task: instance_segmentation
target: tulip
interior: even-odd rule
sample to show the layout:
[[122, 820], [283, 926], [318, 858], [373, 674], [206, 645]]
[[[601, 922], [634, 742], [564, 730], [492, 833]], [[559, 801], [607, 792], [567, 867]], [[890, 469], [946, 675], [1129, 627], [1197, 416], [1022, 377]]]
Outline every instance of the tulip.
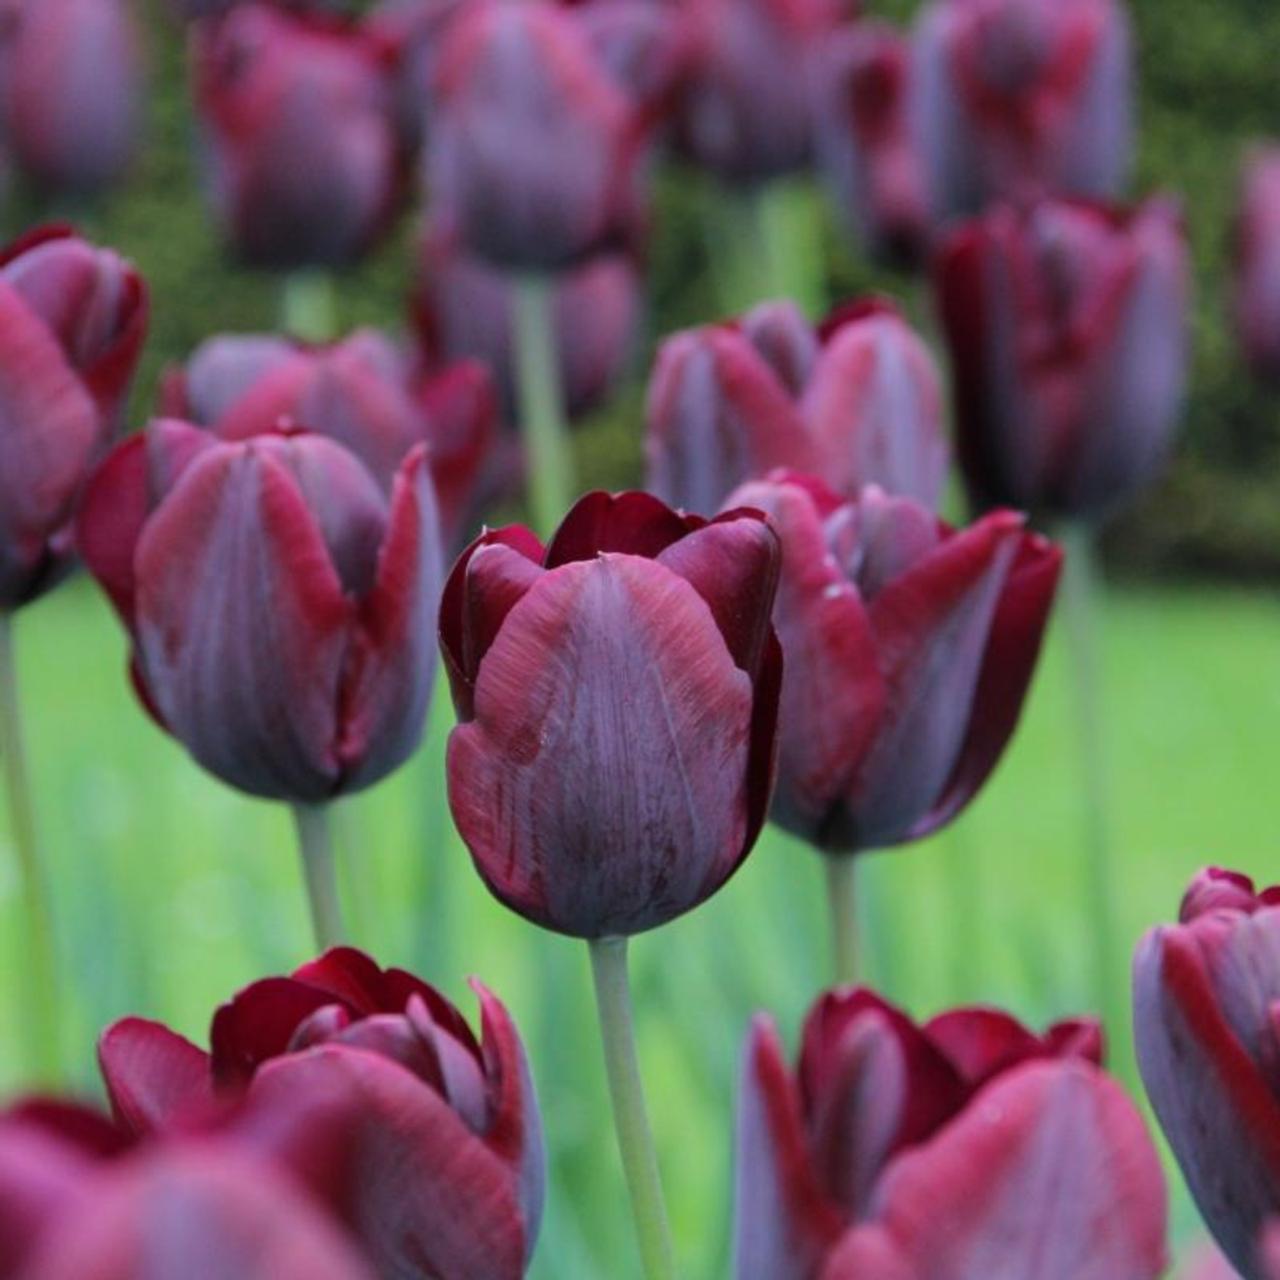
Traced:
[[665, 500], [690, 510], [714, 511], [737, 485], [780, 467], [822, 474], [837, 491], [848, 496], [873, 483], [933, 506], [939, 498], [948, 462], [939, 376], [926, 346], [890, 302], [874, 299], [840, 308], [815, 332], [790, 302], [765, 303], [736, 322], [701, 327], [670, 336], [660, 347], [650, 380], [647, 410], [648, 486]]
[[140, 136], [144, 72], [140, 33], [127, 0], [8, 0], [3, 15], [5, 26], [0, 45], [0, 107], [5, 125], [5, 139], [20, 167], [41, 187], [75, 195], [98, 190], [121, 179], [137, 151]]
[[281, 11], [264, 4], [244, 4], [222, 19], [197, 26], [194, 37], [195, 97], [210, 155], [210, 191], [223, 234], [236, 253], [250, 264], [283, 269], [344, 265], [361, 256], [386, 226], [399, 198], [399, 161], [390, 70], [380, 44], [357, 29]]
[[1259, 150], [1250, 157], [1243, 174], [1235, 240], [1234, 287], [1234, 317], [1239, 344], [1252, 370], [1261, 377], [1280, 382], [1280, 146]]
[[308, 346], [271, 335], [220, 336], [208, 339], [194, 351], [185, 368], [169, 372], [161, 404], [165, 415], [197, 423], [234, 442], [270, 432], [285, 420], [336, 440], [357, 455], [388, 490], [401, 463], [416, 444], [425, 443], [444, 528], [451, 537], [472, 508], [477, 482], [492, 447], [497, 411], [496, 394], [488, 371], [474, 360], [448, 365], [426, 378], [419, 378], [405, 354], [388, 337], [374, 330], [360, 330], [340, 341], [322, 346]]
[[915, 74], [912, 108], [933, 216], [939, 220], [977, 213], [993, 201], [1054, 194], [1102, 198], [1119, 196], [1127, 175], [1132, 151], [1133, 92], [1129, 25], [1119, 0], [935, 0], [920, 12], [915, 39]]
[[[243, 1144], [271, 1154], [310, 1183], [316, 1177], [359, 1239], [377, 1274], [411, 1280], [519, 1280], [537, 1239], [543, 1201], [544, 1159], [539, 1116], [520, 1038], [502, 1003], [478, 983], [484, 1039], [478, 1043], [463, 1016], [439, 992], [403, 970], [382, 970], [362, 952], [334, 949], [286, 978], [269, 978], [249, 986], [215, 1013], [208, 1054], [160, 1024], [129, 1017], [106, 1030], [98, 1053], [114, 1111], [121, 1126], [143, 1135], [172, 1131], [207, 1110], [212, 1099], [241, 1103], [249, 1117], [241, 1122]], [[334, 1155], [316, 1156], [328, 1141]]]
[[935, 282], [952, 357], [961, 459], [973, 499], [977, 504], [1008, 503], [1060, 518], [1096, 520], [1134, 497], [1163, 462], [1183, 400], [1189, 353], [1187, 252], [1178, 214], [1167, 202], [1155, 200], [1129, 211], [1067, 202], [1043, 202], [1021, 212], [1002, 207], [954, 232], [938, 255]]
[[1266, 1220], [1280, 1213], [1280, 1070], [1273, 1027], [1277, 984], [1275, 958], [1280, 941], [1280, 887], [1257, 892], [1248, 877], [1211, 867], [1194, 878], [1183, 900], [1178, 924], [1154, 928], [1139, 944], [1134, 963], [1134, 1024], [1139, 1067], [1151, 1102], [1208, 1228], [1234, 1266], [1249, 1280], [1261, 1280], [1269, 1274], [1258, 1261], [1258, 1242]]
[[1166, 1200], [1159, 1160], [1140, 1116], [1116, 1083], [1098, 1068], [1102, 1046], [1096, 1023], [1062, 1022], [1040, 1037], [994, 1009], [956, 1009], [920, 1027], [866, 989], [845, 988], [824, 995], [808, 1016], [797, 1069], [790, 1071], [772, 1021], [758, 1017], [747, 1041], [739, 1106], [736, 1191], [735, 1276], [740, 1280], [985, 1280], [995, 1276], [1060, 1280], [1153, 1280], [1163, 1272]]

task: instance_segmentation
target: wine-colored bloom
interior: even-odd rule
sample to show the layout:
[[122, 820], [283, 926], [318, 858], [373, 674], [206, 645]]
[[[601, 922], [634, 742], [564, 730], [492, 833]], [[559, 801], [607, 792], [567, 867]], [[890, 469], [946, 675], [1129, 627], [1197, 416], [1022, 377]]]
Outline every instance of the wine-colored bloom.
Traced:
[[1259, 1263], [1257, 1249], [1264, 1222], [1280, 1213], [1280, 1043], [1277, 1039], [1276, 1013], [1280, 996], [1280, 887], [1258, 892], [1246, 876], [1211, 867], [1194, 878], [1181, 906], [1179, 924], [1154, 928], [1138, 946], [1134, 964], [1134, 1016], [1138, 1062], [1151, 1102], [1207, 1225], [1228, 1258], [1247, 1280], [1261, 1280], [1269, 1274]]
[[423, 378], [393, 340], [375, 330], [361, 330], [329, 345], [311, 346], [272, 335], [226, 335], [209, 338], [194, 351], [185, 368], [171, 371], [165, 381], [161, 407], [165, 415], [198, 423], [226, 440], [242, 440], [272, 431], [285, 421], [337, 440], [360, 458], [387, 489], [413, 446], [425, 443], [444, 530], [455, 531], [471, 507], [477, 482], [492, 446], [498, 407], [493, 382], [484, 366], [472, 360], [450, 364]]
[[993, 201], [1043, 195], [1117, 197], [1127, 176], [1132, 150], [1132, 85], [1130, 34], [1124, 7], [1116, 0], [935, 0], [921, 11], [916, 33], [913, 116], [934, 215], [939, 219], [976, 213]]
[[578, 501], [545, 549], [527, 529], [516, 527], [484, 533], [460, 558], [447, 582], [440, 617], [441, 644], [461, 723], [451, 734], [448, 751], [449, 798], [455, 821], [487, 885], [507, 906], [548, 929], [588, 938], [633, 934], [662, 924], [699, 904], [720, 888], [747, 856], [764, 821], [771, 789], [780, 656], [769, 620], [780, 562], [776, 537], [757, 512], [729, 512], [711, 522], [674, 512], [646, 493], [591, 494]]
[[305, 15], [293, 15], [262, 4], [245, 4], [195, 29], [194, 46], [196, 99], [209, 153], [209, 187], [223, 233], [238, 255], [256, 265], [288, 269], [312, 265], [333, 266], [351, 261], [366, 250], [388, 223], [401, 188], [390, 66], [381, 44], [355, 28]]
[[133, 158], [140, 138], [144, 74], [140, 34], [128, 0], [5, 0], [0, 7], [0, 99], [5, 141], [21, 168], [41, 187], [76, 194], [96, 190], [121, 178]]
[[427, 157], [427, 182], [435, 220], [457, 227], [467, 250], [509, 270], [563, 269], [608, 248], [629, 244], [640, 220], [640, 191], [646, 139], [645, 112], [606, 68], [574, 16], [543, 0], [520, 4], [479, 0], [452, 24], [440, 56], [434, 88], [434, 114]]
[[1039, 1037], [1005, 1014], [988, 1008], [955, 1009], [919, 1027], [868, 990], [848, 988], [826, 994], [807, 1019], [796, 1071], [790, 1071], [772, 1021], [758, 1017], [747, 1042], [739, 1106], [737, 1150], [735, 1270], [736, 1280], [986, 1280], [999, 1275], [1055, 1280], [1154, 1280], [1163, 1271], [1166, 1204], [1159, 1160], [1138, 1112], [1115, 1083], [1100, 1070], [1101, 1036], [1096, 1023], [1061, 1022]]
[[77, 526], [81, 555], [115, 604], [132, 637], [135, 680], [148, 707], [204, 768], [247, 793], [311, 803], [373, 784], [408, 758], [420, 740], [432, 684], [431, 619], [439, 591], [441, 546], [434, 492], [422, 446], [407, 455], [388, 496], [357, 457], [324, 436], [283, 432], [228, 444], [187, 423], [163, 419], [122, 445], [106, 460], [90, 484]]
[[900, 265], [912, 265], [922, 258], [929, 234], [923, 170], [909, 124], [908, 107], [912, 59], [910, 41], [890, 25], [868, 20], [849, 24], [825, 43], [817, 80], [816, 137], [821, 168], [837, 207], [858, 237], [875, 257]]
[[780, 467], [821, 474], [836, 491], [850, 496], [872, 482], [932, 506], [939, 497], [948, 461], [939, 375], [927, 348], [890, 302], [875, 299], [840, 308], [815, 332], [791, 302], [765, 303], [735, 322], [692, 329], [670, 336], [660, 347], [650, 380], [647, 410], [648, 487], [667, 501], [696, 512], [716, 510], [735, 486]]
[[[512, 285], [503, 271], [465, 253], [452, 235], [433, 229], [423, 237], [414, 310], [422, 345], [434, 365], [475, 358], [492, 369], [500, 389], [505, 419], [514, 421], [518, 413], [512, 325]], [[623, 371], [636, 344], [643, 312], [642, 285], [636, 268], [624, 254], [601, 255], [556, 277], [554, 306], [560, 374], [568, 412], [575, 417], [588, 412], [606, 399]]]
[[1260, 376], [1280, 382], [1280, 145], [1260, 150], [1251, 156], [1243, 173], [1235, 236], [1234, 291], [1235, 326], [1241, 348], [1252, 369]]
[[[100, 1060], [115, 1114], [122, 1125], [143, 1134], [176, 1127], [217, 1100], [241, 1100], [249, 1113], [243, 1141], [325, 1181], [324, 1191], [351, 1225], [379, 1275], [419, 1280], [519, 1280], [537, 1238], [543, 1201], [544, 1155], [537, 1107], [519, 1035], [503, 1005], [480, 984], [473, 984], [481, 1006], [483, 1041], [477, 1041], [463, 1016], [438, 991], [401, 969], [382, 970], [361, 952], [340, 947], [284, 978], [268, 978], [249, 986], [215, 1013], [208, 1054], [160, 1024], [129, 1017], [109, 1028], [100, 1042]], [[331, 1156], [318, 1161], [316, 1149], [327, 1146]]]
[[1006, 503], [1057, 517], [1098, 518], [1132, 498], [1155, 474], [1166, 456], [1183, 402], [1189, 358], [1188, 273], [1186, 244], [1177, 210], [1156, 199], [1129, 211], [1071, 202], [1043, 202], [1020, 212], [1004, 206], [957, 230], [942, 247], [935, 269], [935, 284], [952, 357], [960, 456], [972, 496], [979, 505]]
[[1025, 531], [1023, 517], [1010, 511], [995, 511], [965, 530], [952, 530], [921, 505], [868, 488], [854, 501], [840, 501], [818, 481], [783, 472], [741, 487], [728, 501], [767, 512], [783, 544], [783, 568], [774, 617], [785, 656], [774, 820], [827, 852], [843, 854], [901, 843], [927, 835], [962, 811], [994, 769], [1017, 721], [1036, 660], [1060, 570], [1061, 552], [1043, 538]]
[[144, 282], [133, 267], [110, 250], [96, 248], [64, 228], [44, 228], [0, 251], [0, 610], [15, 609], [52, 585], [68, 564], [71, 551], [70, 523], [84, 483], [116, 432], [147, 327], [147, 296]]

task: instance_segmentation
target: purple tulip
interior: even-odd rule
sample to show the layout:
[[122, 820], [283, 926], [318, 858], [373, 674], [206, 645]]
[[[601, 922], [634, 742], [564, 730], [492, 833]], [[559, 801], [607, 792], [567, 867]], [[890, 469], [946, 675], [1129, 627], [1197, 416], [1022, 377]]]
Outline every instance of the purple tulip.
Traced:
[[922, 10], [917, 26], [913, 114], [935, 219], [978, 213], [993, 201], [1043, 195], [1070, 195], [1103, 198], [1121, 194], [1132, 152], [1132, 78], [1129, 24], [1119, 0], [934, 0]]
[[285, 269], [343, 264], [359, 257], [385, 228], [396, 205], [401, 186], [390, 67], [381, 44], [356, 29], [313, 16], [291, 15], [263, 4], [246, 4], [196, 29], [194, 41], [196, 98], [210, 156], [209, 186], [223, 233], [238, 255], [251, 264]]
[[439, 57], [434, 96], [434, 117], [427, 159], [427, 180], [434, 220], [456, 227], [467, 250], [511, 271], [562, 270], [606, 249], [630, 244], [640, 223], [640, 192], [646, 137], [644, 113], [604, 65], [574, 16], [543, 0], [514, 4], [499, 0], [478, 0], [453, 23]]
[[1252, 154], [1244, 171], [1236, 229], [1234, 275], [1234, 312], [1238, 341], [1250, 366], [1258, 376], [1280, 383], [1280, 147], [1269, 147]]
[[78, 193], [97, 190], [122, 178], [134, 156], [140, 139], [144, 73], [140, 33], [127, 0], [5, 0], [0, 9], [0, 104], [3, 113], [5, 141], [22, 169], [39, 185], [56, 191]]
[[729, 512], [710, 523], [676, 513], [648, 495], [593, 493], [577, 502], [546, 549], [520, 526], [485, 533], [457, 561], [446, 587], [440, 617], [441, 644], [461, 724], [451, 734], [448, 752], [449, 798], [455, 822], [491, 892], [512, 909], [546, 928], [590, 939], [630, 935], [662, 924], [696, 906], [720, 888], [747, 856], [763, 824], [771, 787], [780, 656], [769, 620], [778, 573], [778, 540], [757, 513]]
[[430, 620], [438, 597], [441, 549], [435, 498], [423, 447], [412, 450], [396, 476], [390, 499], [355, 455], [322, 436], [280, 433], [227, 444], [190, 424], [164, 419], [118, 448], [101, 467], [88, 490], [77, 528], [80, 551], [131, 631], [135, 680], [149, 709], [208, 771], [250, 794], [314, 803], [373, 784], [408, 758], [420, 740], [432, 683]]
[[1179, 215], [1168, 203], [1156, 199], [1129, 211], [1073, 202], [1043, 202], [1020, 212], [1004, 206], [957, 230], [942, 247], [935, 268], [935, 282], [952, 358], [961, 460], [972, 497], [980, 505], [1005, 503], [1052, 516], [1097, 519], [1131, 499], [1160, 470], [1184, 400], [1189, 348], [1187, 249]]
[[1151, 1102], [1208, 1227], [1229, 1259], [1247, 1280], [1265, 1280], [1269, 1273], [1259, 1261], [1258, 1245], [1265, 1222], [1280, 1213], [1280, 1047], [1277, 1043], [1275, 1016], [1280, 987], [1280, 887], [1257, 893], [1248, 877], [1211, 867], [1194, 878], [1184, 898], [1178, 924], [1154, 928], [1138, 946], [1134, 964], [1134, 1020], [1139, 1067]]
[[1023, 518], [1010, 511], [994, 512], [964, 531], [952, 530], [921, 505], [868, 488], [854, 501], [841, 501], [816, 480], [778, 472], [767, 480], [743, 485], [728, 501], [769, 514], [783, 545], [783, 566], [775, 619], [785, 658], [774, 820], [826, 852], [844, 854], [924, 837], [963, 810], [993, 769], [1016, 724], [1038, 652], [1059, 575], [1061, 554], [1051, 543], [1024, 530]]
[[1038, 1037], [996, 1009], [956, 1009], [920, 1027], [868, 990], [847, 988], [824, 995], [807, 1018], [797, 1069], [790, 1071], [771, 1020], [758, 1018], [747, 1043], [738, 1118], [735, 1280], [988, 1280], [995, 1276], [1056, 1280], [1153, 1280], [1163, 1273], [1166, 1201], [1159, 1160], [1140, 1116], [1116, 1083], [1098, 1069], [1102, 1041], [1096, 1023], [1062, 1022]]
[[872, 482], [933, 506], [939, 498], [947, 467], [940, 380], [927, 348], [890, 302], [874, 299], [840, 308], [815, 332], [791, 302], [765, 303], [734, 323], [705, 326], [673, 335], [660, 346], [650, 381], [647, 412], [648, 487], [665, 500], [689, 510], [714, 511], [737, 485], [780, 467], [820, 474], [838, 491], [850, 496]]
[[0, 610], [13, 610], [52, 586], [71, 562], [71, 520], [85, 481], [115, 435], [147, 327], [146, 285], [133, 267], [111, 251], [96, 248], [64, 228], [44, 228], [0, 251]]

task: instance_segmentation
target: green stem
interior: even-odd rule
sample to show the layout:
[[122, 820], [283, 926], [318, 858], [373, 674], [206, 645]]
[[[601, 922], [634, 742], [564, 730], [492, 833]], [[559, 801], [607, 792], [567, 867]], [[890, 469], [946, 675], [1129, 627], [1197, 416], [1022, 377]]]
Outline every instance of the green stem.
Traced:
[[519, 406], [526, 451], [526, 469], [529, 500], [536, 530], [546, 538], [565, 516], [575, 488], [554, 319], [554, 284], [550, 278], [525, 274], [514, 281], [514, 326]]
[[946, 866], [948, 936], [950, 940], [949, 964], [954, 1004], [967, 1004], [977, 999], [982, 990], [983, 951], [982, 874], [981, 850], [978, 843], [969, 838], [969, 829], [962, 822], [951, 825], [947, 832], [942, 852]]
[[657, 1161], [647, 1117], [635, 1043], [627, 962], [627, 940], [622, 938], [605, 938], [589, 943], [603, 1048], [619, 1148], [630, 1197], [646, 1280], [672, 1280], [677, 1275]]
[[761, 187], [753, 196], [760, 244], [771, 273], [773, 296], [794, 299], [811, 319], [816, 318], [825, 310], [826, 297], [821, 245], [815, 214], [816, 208], [810, 189], [801, 183], [776, 180]]
[[330, 341], [337, 335], [337, 300], [333, 276], [328, 271], [295, 271], [284, 278], [281, 296], [281, 323], [283, 331], [290, 336], [305, 342], [320, 343]]
[[26, 934], [25, 957], [28, 969], [19, 985], [29, 1002], [24, 1021], [30, 1053], [29, 1066], [36, 1080], [53, 1084], [61, 1071], [57, 1022], [59, 1009], [58, 970], [53, 919], [39, 849], [33, 801], [27, 768], [18, 693], [11, 613], [0, 611], [0, 768], [3, 774], [23, 906], [23, 924]]
[[341, 944], [345, 939], [336, 873], [336, 866], [327, 807], [299, 804], [292, 805], [312, 921], [317, 945], [321, 951]]
[[835, 982], [839, 985], [852, 985], [856, 980], [858, 969], [858, 946], [856, 872], [856, 859], [852, 854], [822, 854], [826, 870], [827, 888]]

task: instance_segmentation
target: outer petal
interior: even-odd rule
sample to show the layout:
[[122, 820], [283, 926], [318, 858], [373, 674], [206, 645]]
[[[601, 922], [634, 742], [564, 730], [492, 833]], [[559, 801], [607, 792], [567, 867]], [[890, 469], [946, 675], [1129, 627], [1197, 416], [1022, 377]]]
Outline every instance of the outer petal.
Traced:
[[820, 1280], [926, 1280], [906, 1259], [894, 1243], [889, 1233], [877, 1225], [866, 1225], [848, 1232], [828, 1259], [820, 1274]]
[[924, 1028], [925, 1034], [962, 1074], [969, 1088], [977, 1088], [994, 1077], [1026, 1061], [1043, 1057], [1078, 1056], [1099, 1065], [1100, 1049], [1100, 1029], [1097, 1022], [1059, 1023], [1043, 1038], [1032, 1033], [1009, 1015], [995, 1008], [973, 1007], [952, 1010], [932, 1019]]
[[589, 560], [602, 553], [618, 553], [655, 558], [672, 543], [686, 535], [693, 527], [687, 519], [647, 492], [630, 491], [617, 494], [595, 491], [581, 497], [566, 515], [547, 547], [544, 562], [549, 570], [574, 561]]
[[209, 337], [191, 353], [184, 370], [171, 371], [175, 376], [163, 390], [172, 398], [171, 412], [208, 426], [219, 423], [258, 382], [297, 357], [299, 348], [288, 339], [275, 334], [234, 334]]
[[735, 666], [706, 603], [685, 580], [655, 562], [609, 553], [547, 573], [513, 608], [480, 668], [475, 690], [475, 720], [453, 730], [448, 753], [449, 791], [454, 818], [490, 888], [513, 909], [550, 928], [587, 938], [634, 933], [656, 926], [691, 908], [717, 889], [746, 855], [747, 781], [753, 698], [749, 678]]
[[792, 397], [798, 399], [808, 383], [819, 355], [819, 343], [813, 328], [797, 304], [789, 300], [760, 303], [742, 318], [741, 331], [752, 343], [771, 368], [782, 385]]
[[208, 1107], [214, 1101], [209, 1055], [162, 1024], [130, 1016], [111, 1025], [101, 1036], [98, 1047], [98, 1060], [116, 1121], [126, 1129], [140, 1135], [167, 1128], [174, 1119]]

